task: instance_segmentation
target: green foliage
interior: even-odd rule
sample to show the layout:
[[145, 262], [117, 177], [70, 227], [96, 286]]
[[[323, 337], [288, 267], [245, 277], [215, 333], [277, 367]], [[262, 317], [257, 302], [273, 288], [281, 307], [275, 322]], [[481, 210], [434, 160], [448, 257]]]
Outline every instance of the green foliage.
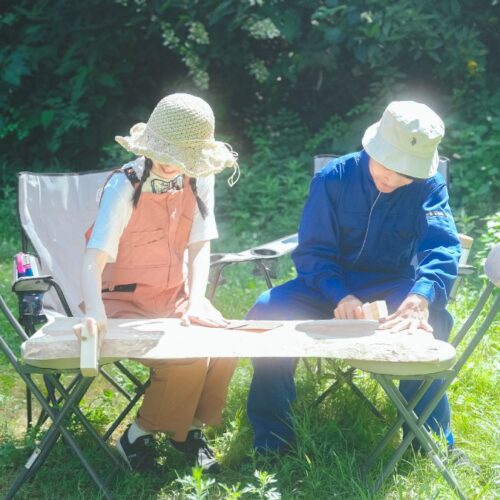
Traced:
[[2, 189], [0, 189], [0, 221], [3, 221], [0, 225], [0, 260], [10, 260], [17, 250], [20, 238], [20, 234], [18, 226], [17, 212], [16, 207], [17, 197], [14, 186], [8, 185], [8, 184]]
[[[222, 238], [217, 244], [221, 250], [236, 250], [296, 231], [311, 175], [313, 154], [344, 153], [357, 149], [364, 129], [377, 118], [388, 101], [402, 97], [427, 102], [442, 115], [448, 128], [441, 152], [451, 157], [451, 201], [461, 229], [475, 237], [472, 260], [480, 266], [489, 246], [499, 241], [498, 187], [500, 38], [498, 2], [494, 0], [397, 1], [284, 0], [202, 1], [193, 0], [52, 2], [45, 0], [4, 1], [0, 22], [0, 163], [2, 176], [0, 194], [0, 291], [15, 311], [15, 297], [10, 292], [10, 260], [18, 245], [14, 174], [19, 170], [80, 170], [118, 165], [131, 157], [111, 140], [138, 121], [145, 120], [158, 99], [173, 91], [190, 91], [208, 99], [215, 109], [218, 136], [233, 143], [240, 156], [242, 178], [233, 190], [218, 181], [216, 207]], [[369, 489], [358, 473], [365, 455], [379, 437], [382, 428], [347, 390], [314, 411], [307, 404], [326, 387], [303, 369], [298, 370], [299, 401], [295, 421], [298, 438], [296, 454], [278, 459], [272, 473], [248, 471], [240, 462], [250, 448], [251, 430], [243, 415], [251, 372], [248, 361], [241, 361], [231, 387], [222, 434], [213, 432], [216, 452], [227, 466], [216, 482], [194, 472], [178, 476], [187, 466], [167, 452], [165, 477], [159, 482], [121, 473], [111, 487], [118, 498], [277, 498], [280, 493], [286, 498], [370, 498]], [[480, 476], [461, 470], [454, 471], [470, 496], [497, 497], [494, 463], [498, 463], [498, 448], [483, 444], [492, 440], [498, 418], [494, 360], [498, 345], [497, 321], [449, 393], [453, 407], [453, 425], [460, 444], [482, 468]], [[0, 355], [0, 458], [0, 491], [4, 491], [26, 459], [23, 444], [24, 387]], [[42, 497], [93, 496], [96, 489], [60, 442], [34, 482], [23, 486], [24, 496]], [[411, 456], [386, 483], [382, 495], [389, 498], [416, 497], [453, 498], [451, 491], [426, 459]], [[227, 317], [242, 317], [266, 285], [248, 266], [234, 266], [225, 273], [226, 282], [219, 289], [214, 301]], [[120, 396], [97, 384], [83, 407], [96, 426], [104, 428], [121, 409]], [[451, 308], [458, 326], [474, 305], [480, 282], [470, 279]], [[360, 385], [391, 418], [396, 415], [366, 376]], [[279, 267], [279, 282], [294, 275], [289, 259]], [[18, 338], [1, 317], [0, 326], [10, 341]]]
[[[468, 212], [477, 216], [483, 216], [487, 215], [491, 207], [500, 195], [500, 167], [498, 161], [498, 152], [500, 148], [500, 93], [498, 91], [484, 102], [477, 102], [478, 109], [475, 117], [468, 120], [458, 114], [447, 119], [447, 134], [444, 138], [442, 152], [451, 159], [451, 179], [452, 183], [451, 192], [454, 207], [463, 212]], [[485, 108], [484, 115], [481, 107]]]
[[229, 190], [224, 183], [217, 183], [217, 212], [219, 221], [233, 235], [237, 235], [242, 244], [248, 245], [283, 236], [297, 231], [303, 206], [307, 195], [313, 169], [313, 155], [321, 153], [335, 153], [342, 152], [348, 133], [348, 126], [337, 114], [331, 118], [315, 133], [311, 133], [303, 123], [297, 113], [282, 108], [278, 113], [254, 120], [247, 128], [247, 135], [250, 139], [253, 153], [250, 158], [241, 160], [241, 179], [233, 189]]
[[[266, 465], [242, 464], [243, 457], [251, 450], [251, 429], [244, 415], [251, 372], [248, 360], [241, 360], [232, 381], [222, 428], [208, 433], [218, 458], [223, 462], [222, 472], [214, 480], [198, 474], [165, 443], [159, 443], [165, 475], [158, 479], [118, 470], [108, 484], [115, 498], [148, 498], [171, 499], [201, 498], [220, 499], [268, 499], [287, 498], [328, 500], [332, 498], [424, 498], [454, 499], [455, 495], [427, 457], [409, 451], [375, 497], [369, 488], [380, 472], [380, 463], [365, 479], [361, 472], [364, 462], [397, 414], [382, 390], [368, 376], [359, 375], [355, 381], [386, 418], [385, 422], [375, 418], [367, 407], [346, 385], [316, 408], [310, 404], [332, 381], [327, 375], [320, 379], [299, 363], [296, 375], [298, 395], [294, 416], [297, 443], [292, 454], [277, 457], [273, 463]], [[468, 498], [495, 498], [498, 494], [497, 476], [498, 448], [494, 443], [499, 415], [497, 396], [498, 376], [496, 367], [500, 325], [497, 319], [448, 392], [452, 407], [452, 424], [457, 444], [480, 469], [479, 474], [467, 467], [451, 467]], [[32, 438], [25, 439], [25, 389], [16, 373], [6, 365], [5, 357], [0, 355], [0, 495], [5, 494], [24, 464], [33, 446]], [[19, 494], [24, 498], [94, 498], [99, 493], [76, 457], [59, 440], [34, 480], [25, 484]], [[109, 384], [100, 376], [82, 409], [94, 425], [101, 429], [111, 422], [127, 402], [118, 392], [111, 398]], [[241, 317], [251, 302], [243, 276], [238, 281], [228, 280], [216, 297], [225, 304], [227, 317]], [[477, 301], [479, 286], [466, 280], [455, 303], [450, 306], [457, 330]], [[102, 475], [111, 469], [106, 457], [74, 422], [72, 427], [85, 454]], [[10, 292], [10, 266], [0, 264], [0, 290], [14, 308], [15, 300]], [[13, 343], [18, 342], [16, 333], [0, 317], [1, 329]], [[328, 363], [323, 363], [322, 374], [329, 375]], [[114, 435], [115, 440], [125, 428], [125, 424]], [[246, 282], [254, 279], [246, 272]], [[137, 368], [137, 364], [131, 361], [128, 366]], [[233, 303], [226, 302], [226, 297], [232, 297]], [[280, 273], [280, 280], [289, 277]], [[397, 437], [391, 447], [397, 446]], [[482, 243], [478, 238], [478, 251]]]
[[231, 226], [230, 230], [232, 234], [238, 234], [242, 241], [255, 241], [296, 232], [297, 226], [311, 175], [311, 156], [305, 145], [309, 133], [295, 113], [284, 110], [255, 122], [248, 127], [248, 134], [253, 146], [253, 154], [250, 161], [241, 160], [242, 176], [237, 185], [230, 191], [223, 183], [218, 183], [218, 210], [220, 223], [229, 222]]
[[161, 1], [117, 0], [113, 2], [52, 2], [45, 0], [7, 2], [0, 19], [0, 135], [5, 145], [0, 154], [0, 163], [9, 175], [19, 169], [45, 169], [54, 163], [71, 170], [94, 168], [101, 159], [103, 149], [117, 133], [125, 133], [132, 124], [147, 117], [154, 103], [164, 94], [176, 90], [201, 92], [216, 107], [218, 120], [234, 133], [246, 127], [244, 117], [252, 121], [285, 108], [299, 116], [307, 129], [316, 131], [333, 115], [343, 116], [374, 92], [370, 88], [390, 76], [394, 84], [405, 83], [415, 96], [462, 94], [462, 100], [475, 94], [498, 69], [498, 14], [494, 1], [411, 1], [387, 2], [379, 0], [345, 2], [301, 0], [194, 1]]
[[[145, 26], [124, 7], [110, 2], [52, 2], [44, 0], [32, 1], [11, 2], [0, 19], [0, 137], [7, 146], [0, 155], [0, 163], [9, 175], [19, 169], [45, 169], [59, 160], [66, 169], [95, 168], [103, 144], [108, 143], [117, 132], [126, 132], [133, 122], [144, 118], [162, 90], [157, 88], [151, 77], [162, 79], [168, 58], [153, 48], [160, 46], [156, 41], [151, 43]], [[135, 61], [129, 56], [135, 53]]]
[[210, 489], [215, 483], [215, 478], [207, 478], [203, 475], [203, 471], [201, 467], [194, 467], [192, 470], [192, 474], [181, 477], [176, 480], [182, 488], [182, 493], [184, 494], [184, 498], [191, 500], [204, 500], [210, 498]]
[[263, 471], [256, 470], [253, 475], [257, 483], [251, 482], [242, 487], [240, 483], [229, 485], [222, 482], [216, 483], [215, 478], [207, 478], [203, 473], [202, 469], [198, 467], [194, 467], [189, 475], [179, 477], [176, 481], [181, 487], [180, 498], [191, 500], [208, 500], [214, 498], [223, 498], [226, 500], [235, 500], [241, 498], [245, 498], [259, 500], [281, 500], [281, 495], [274, 485], [277, 482], [273, 474]]

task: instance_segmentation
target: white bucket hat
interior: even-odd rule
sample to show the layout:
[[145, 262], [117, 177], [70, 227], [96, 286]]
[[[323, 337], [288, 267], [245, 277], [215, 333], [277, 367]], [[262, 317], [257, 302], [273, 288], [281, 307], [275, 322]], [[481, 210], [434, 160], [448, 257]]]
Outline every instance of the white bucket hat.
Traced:
[[362, 140], [362, 145], [369, 156], [387, 168], [404, 175], [421, 179], [432, 177], [436, 173], [439, 162], [437, 147], [444, 135], [444, 124], [440, 117], [426, 105], [412, 101], [396, 101], [389, 104], [385, 110], [380, 121], [370, 126], [366, 131]]
[[160, 163], [166, 164], [177, 167], [190, 177], [202, 177], [217, 173], [227, 167], [236, 169], [230, 179], [230, 184], [236, 183], [239, 172], [237, 161], [237, 155], [228, 144], [215, 140], [214, 135], [215, 121], [213, 112], [209, 104], [202, 99], [188, 94], [176, 93], [165, 97], [157, 105], [151, 114], [147, 123], [137, 123], [130, 129], [130, 137], [115, 136], [115, 140], [127, 150], [139, 156], [144, 156]]

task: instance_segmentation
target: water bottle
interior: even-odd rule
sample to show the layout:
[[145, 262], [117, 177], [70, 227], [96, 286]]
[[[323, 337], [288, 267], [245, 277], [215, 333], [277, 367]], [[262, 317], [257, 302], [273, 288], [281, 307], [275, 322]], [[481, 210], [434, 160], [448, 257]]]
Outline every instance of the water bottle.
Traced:
[[[46, 317], [42, 314], [43, 303], [42, 305], [43, 296], [43, 292], [23, 291], [17, 292], [19, 303], [19, 318], [20, 322], [27, 330], [31, 334], [34, 330], [36, 324], [46, 321]], [[15, 273], [17, 277], [16, 281], [24, 277], [34, 277], [33, 267], [31, 261], [30, 255], [22, 253], [18, 253], [15, 257]]]

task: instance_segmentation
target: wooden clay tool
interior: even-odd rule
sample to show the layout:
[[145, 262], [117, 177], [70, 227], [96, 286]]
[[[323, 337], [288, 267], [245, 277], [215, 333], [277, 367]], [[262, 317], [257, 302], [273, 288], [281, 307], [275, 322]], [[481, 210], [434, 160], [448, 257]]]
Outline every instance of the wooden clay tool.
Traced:
[[[98, 334], [96, 322], [84, 321], [82, 325], [81, 334], [80, 357], [80, 369], [83, 376], [88, 377], [96, 377], [98, 374]], [[87, 322], [91, 325], [90, 330]]]
[[375, 302], [367, 303], [363, 304], [362, 308], [365, 320], [366, 319], [379, 320], [384, 318], [388, 315], [388, 311], [386, 302], [382, 300], [374, 301]]

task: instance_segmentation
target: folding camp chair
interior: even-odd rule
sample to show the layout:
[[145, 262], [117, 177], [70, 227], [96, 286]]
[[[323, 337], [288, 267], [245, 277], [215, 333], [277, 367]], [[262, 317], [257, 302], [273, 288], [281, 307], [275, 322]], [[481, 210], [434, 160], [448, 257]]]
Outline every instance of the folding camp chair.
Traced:
[[[68, 316], [82, 315], [81, 302], [80, 272], [85, 247], [84, 232], [94, 222], [98, 207], [98, 200], [105, 181], [112, 171], [111, 169], [78, 173], [42, 173], [22, 172], [18, 174], [18, 210], [22, 233], [22, 251], [36, 253], [40, 276], [29, 278], [24, 277], [13, 284], [13, 289], [19, 296], [21, 303], [27, 294], [43, 294], [44, 311]], [[215, 254], [211, 256], [212, 277], [207, 298], [212, 299], [219, 284], [224, 268], [229, 264], [253, 261], [269, 286], [272, 287], [271, 276], [267, 263], [291, 251], [297, 245], [297, 235], [292, 235], [276, 241], [238, 253]], [[142, 395], [145, 387], [122, 363], [116, 363], [117, 368], [135, 384], [135, 394], [131, 395], [104, 369], [100, 373], [121, 393], [128, 399], [129, 403], [120, 416], [104, 435], [106, 440]], [[34, 326], [45, 319], [42, 312], [30, 309], [20, 314], [20, 321], [30, 336], [35, 330]], [[32, 423], [30, 398], [27, 394], [28, 426]]]
[[[35, 331], [35, 325], [45, 320], [45, 314], [70, 316], [83, 315], [80, 276], [85, 246], [84, 234], [94, 221], [97, 213], [99, 197], [103, 186], [112, 170], [103, 170], [78, 173], [49, 174], [24, 172], [18, 173], [18, 212], [21, 229], [22, 252], [26, 253], [32, 251], [36, 254], [39, 276], [23, 277], [14, 282], [13, 289], [20, 299], [20, 322], [25, 328], [25, 334], [30, 335]], [[101, 373], [115, 389], [127, 399], [128, 403], [119, 416], [102, 437], [107, 440], [144, 393], [145, 384], [121, 363], [117, 362], [114, 367], [134, 385], [134, 394], [130, 394], [109, 372], [101, 368]], [[23, 307], [25, 297], [37, 294], [43, 296], [43, 310], [30, 307]], [[32, 425], [31, 399], [28, 389], [27, 398], [27, 412], [28, 428]], [[51, 383], [47, 383], [48, 398], [55, 398], [54, 389]], [[37, 426], [48, 416], [42, 411]]]
[[[119, 467], [124, 468], [124, 464], [109, 448], [101, 437], [94, 429], [80, 410], [78, 406], [94, 379], [88, 377], [76, 376], [69, 386], [64, 386], [58, 377], [63, 373], [75, 373], [75, 370], [63, 370], [38, 368], [24, 364], [17, 357], [8, 342], [0, 331], [0, 347], [14, 368], [41, 406], [46, 415], [51, 421], [51, 425], [44, 435], [41, 441], [35, 448], [7, 493], [4, 499], [12, 499], [24, 483], [34, 476], [45, 460], [61, 434], [66, 444], [76, 455], [105, 498], [111, 498], [105, 483], [96, 471], [88, 461], [66, 424], [73, 414], [84, 427], [93, 440], [104, 452], [114, 465], [111, 474]], [[28, 340], [28, 336], [6, 305], [4, 300], [0, 295], [0, 308], [22, 341]], [[33, 376], [37, 374], [43, 375], [45, 381], [51, 384], [61, 396], [57, 401], [50, 398], [46, 398]]]
[[[0, 308], [21, 341], [25, 341], [49, 315], [84, 315], [81, 307], [80, 274], [85, 246], [84, 232], [93, 222], [97, 213], [99, 193], [111, 170], [72, 174], [47, 174], [23, 172], [18, 175], [18, 211], [22, 234], [22, 249], [24, 253], [31, 251], [35, 253], [38, 272], [33, 276], [24, 276], [14, 280], [12, 289], [19, 297], [19, 323], [8, 308], [4, 300], [0, 296]], [[100, 366], [100, 373], [129, 401], [118, 417], [102, 436], [95, 431], [77, 406], [92, 383], [93, 378], [83, 377], [78, 370], [44, 369], [28, 366], [19, 361], [15, 355], [16, 347], [8, 344], [2, 335], [1, 347], [9, 360], [26, 384], [28, 427], [32, 425], [31, 395], [40, 403], [41, 411], [36, 425], [37, 429], [49, 418], [52, 423], [42, 440], [28, 460], [23, 470], [7, 494], [7, 498], [12, 497], [25, 481], [35, 474], [61, 434], [68, 445], [75, 453], [104, 496], [109, 497], [105, 484], [88, 462], [65, 425], [69, 416], [74, 414], [90, 435], [109, 456], [117, 467], [123, 463], [110, 451], [106, 444], [107, 440], [144, 393], [145, 385], [120, 362], [114, 364], [123, 376], [127, 377], [134, 386], [136, 394], [130, 394], [108, 373]], [[45, 388], [39, 387], [33, 378], [33, 374], [41, 374], [45, 383]], [[67, 374], [73, 375], [69, 382], [60, 377]]]
[[[384, 390], [398, 411], [398, 417], [366, 462], [366, 470], [370, 469], [404, 424], [409, 428], [404, 438], [392, 455], [374, 486], [375, 492], [379, 489], [395, 467], [409, 445], [416, 439], [448, 483], [462, 500], [466, 498], [456, 479], [440, 458], [438, 449], [433, 435], [426, 427], [425, 423], [448, 388], [453, 382], [495, 319], [500, 307], [500, 295], [498, 291], [500, 284], [500, 242], [491, 249], [485, 264], [485, 271], [488, 281], [478, 300], [476, 305], [456, 335], [451, 343], [455, 348], [461, 346], [462, 352], [449, 366], [441, 366], [437, 372], [425, 374], [408, 374], [408, 368], [403, 366], [403, 374], [387, 373], [387, 366], [382, 363], [354, 363], [355, 367], [371, 374]], [[394, 380], [422, 380], [422, 384], [411, 400], [407, 401], [399, 390]], [[418, 417], [413, 411], [435, 379], [444, 381], [439, 390]], [[475, 333], [468, 334], [474, 325]], [[478, 321], [481, 315], [484, 319]]]

